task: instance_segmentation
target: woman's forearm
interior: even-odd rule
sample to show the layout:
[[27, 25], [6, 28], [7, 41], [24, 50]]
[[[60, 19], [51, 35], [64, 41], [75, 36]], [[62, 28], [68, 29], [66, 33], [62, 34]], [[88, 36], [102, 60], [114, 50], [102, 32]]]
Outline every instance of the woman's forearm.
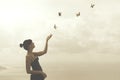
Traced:
[[52, 36], [52, 34], [50, 35], [46, 38], [45, 46], [43, 50], [38, 52], [34, 52], [35, 54], [34, 55], [40, 56], [46, 53], [47, 53], [48, 49], [48, 42], [49, 40]]
[[46, 53], [47, 53], [48, 47], [48, 43], [49, 39], [53, 36], [52, 35], [51, 33], [46, 39], [45, 47], [43, 52]]
[[48, 47], [48, 41], [46, 40], [45, 46], [43, 51], [45, 52], [43, 53], [47, 53]]
[[42, 74], [42, 71], [34, 70], [32, 70], [26, 73], [30, 74]]
[[47, 53], [48, 47], [48, 41], [46, 40], [45, 46], [43, 50], [38, 52], [34, 52], [34, 55], [38, 56], [45, 55], [43, 54]]

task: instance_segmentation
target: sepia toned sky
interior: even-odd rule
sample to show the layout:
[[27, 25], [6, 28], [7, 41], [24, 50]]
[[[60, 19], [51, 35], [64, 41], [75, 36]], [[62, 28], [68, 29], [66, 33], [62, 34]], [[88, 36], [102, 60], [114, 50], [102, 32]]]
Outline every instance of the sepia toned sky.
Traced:
[[[24, 80], [29, 79], [29, 75], [25, 72], [25, 59], [26, 51], [22, 48], [19, 47], [19, 44], [23, 42], [26, 39], [32, 39], [36, 46], [34, 50], [35, 51], [43, 50], [44, 48], [46, 37], [50, 34], [54, 34], [49, 42], [48, 53], [40, 57], [39, 60], [43, 68], [44, 72], [46, 72], [48, 76], [47, 79], [50, 80], [74, 80], [72, 79], [81, 80], [120, 80], [119, 74], [120, 72], [119, 66], [120, 67], [120, 29], [120, 0], [0, 0], [0, 80], [16, 80], [16, 78], [19, 80]], [[95, 4], [94, 8], [89, 7], [91, 4]], [[62, 12], [62, 16], [58, 16], [58, 12]], [[77, 17], [76, 14], [80, 11], [80, 16]], [[56, 24], [57, 28], [55, 31], [54, 24]]]
[[[25, 51], [19, 47], [19, 44], [23, 42], [26, 39], [32, 39], [34, 42], [36, 46], [35, 51], [43, 50], [46, 37], [52, 32], [53, 36], [49, 43], [49, 53], [53, 55], [72, 54], [81, 54], [83, 55], [92, 54], [93, 56], [99, 54], [106, 54], [109, 56], [109, 60], [113, 57], [110, 55], [115, 55], [113, 59], [113, 60], [118, 61], [120, 61], [118, 56], [119, 56], [120, 45], [119, 41], [120, 41], [119, 35], [120, 37], [120, 22], [119, 24], [120, 18], [120, 9], [119, 11], [120, 5], [119, 6], [120, 1], [118, 0], [19, 0], [1, 0], [0, 3], [0, 40], [0, 57], [1, 65], [4, 64], [9, 64], [24, 61]], [[95, 4], [94, 8], [90, 8], [91, 3]], [[78, 17], [76, 17], [76, 13], [78, 13], [79, 11], [81, 15]], [[58, 12], [62, 12], [62, 16], [58, 16]], [[57, 27], [56, 31], [53, 27], [55, 23]], [[94, 59], [102, 60], [102, 55], [101, 58], [98, 57]], [[62, 60], [66, 59], [64, 56]], [[83, 59], [78, 59], [81, 60]], [[83, 61], [85, 60], [84, 58]]]

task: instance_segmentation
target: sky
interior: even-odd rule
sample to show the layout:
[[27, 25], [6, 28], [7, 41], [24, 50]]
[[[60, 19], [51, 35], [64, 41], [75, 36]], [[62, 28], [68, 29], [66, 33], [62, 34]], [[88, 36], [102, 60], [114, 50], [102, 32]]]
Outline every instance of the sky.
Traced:
[[[120, 33], [120, 22], [119, 24], [120, 18], [120, 10], [119, 12], [120, 4], [119, 6], [120, 1], [118, 0], [0, 0], [0, 34], [1, 38], [0, 43], [0, 58], [1, 64], [0, 62], [1, 69], [4, 69], [10, 65], [18, 63], [20, 65], [21, 63], [22, 65], [25, 58], [26, 53], [23, 49], [19, 47], [19, 44], [23, 42], [26, 39], [32, 39], [34, 42], [36, 46], [34, 50], [34, 51], [38, 51], [43, 49], [44, 48], [45, 40], [48, 35], [52, 33], [53, 35], [52, 39], [49, 42], [49, 46], [48, 55], [45, 55], [42, 59], [49, 63], [49, 61], [58, 61], [56, 60], [63, 62], [68, 60], [72, 61], [73, 58], [75, 63], [77, 61], [79, 62], [84, 61], [84, 62], [88, 61], [109, 62], [120, 62], [120, 56], [119, 52], [120, 48], [120, 42], [119, 44], [120, 38], [119, 39]], [[90, 8], [91, 3], [95, 4], [94, 8]], [[80, 16], [76, 18], [76, 13], [77, 13], [80, 12]], [[62, 16], [58, 16], [58, 12], [62, 12]], [[55, 23], [57, 27], [56, 31], [53, 27]], [[45, 57], [48, 59], [46, 61]], [[65, 57], [67, 56], [68, 58]]]
[[[14, 0], [8, 1], [10, 0], [3, 0], [5, 1], [0, 1], [0, 31], [1, 41], [0, 43], [1, 55], [6, 53], [6, 55], [10, 54], [12, 57], [13, 55], [12, 54], [17, 55], [23, 51], [19, 48], [19, 43], [21, 43], [26, 39], [33, 39], [36, 45], [36, 49], [35, 50], [43, 49], [46, 36], [50, 34], [51, 33], [53, 34], [53, 38], [50, 41], [50, 51], [53, 53], [67, 53], [71, 54], [80, 53], [78, 54], [87, 53], [106, 53], [111, 54], [109, 53], [115, 54], [119, 54], [120, 45], [119, 40], [120, 40], [119, 35], [120, 35], [119, 28], [120, 22], [119, 24], [120, 17], [119, 12], [120, 14], [119, 7], [119, 1], [117, 0], [110, 0], [112, 1], [106, 0], [107, 1], [101, 0], [76, 0], [72, 1], [66, 0], [25, 0], [17, 1], [19, 0]], [[92, 3], [96, 4], [94, 8], [90, 8], [91, 3]], [[55, 31], [53, 27], [55, 23], [57, 25], [57, 29]], [[76, 17], [76, 13], [77, 13], [79, 12], [82, 14], [78, 17]], [[57, 12], [62, 12], [62, 16], [58, 16]]]

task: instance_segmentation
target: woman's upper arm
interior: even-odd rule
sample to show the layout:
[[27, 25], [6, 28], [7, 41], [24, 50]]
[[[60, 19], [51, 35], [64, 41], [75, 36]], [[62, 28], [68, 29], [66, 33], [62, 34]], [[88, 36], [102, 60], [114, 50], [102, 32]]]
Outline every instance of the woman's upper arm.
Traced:
[[32, 53], [36, 56], [40, 56], [46, 53], [44, 51], [40, 51], [38, 52], [34, 52]]
[[26, 71], [29, 75], [31, 72], [31, 68], [30, 70], [31, 64], [31, 60], [30, 56], [26, 56]]

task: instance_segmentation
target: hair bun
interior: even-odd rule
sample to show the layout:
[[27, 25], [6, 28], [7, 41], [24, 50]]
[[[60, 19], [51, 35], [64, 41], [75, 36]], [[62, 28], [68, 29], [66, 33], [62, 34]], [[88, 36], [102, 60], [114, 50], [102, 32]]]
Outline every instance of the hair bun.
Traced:
[[20, 44], [21, 49], [23, 46], [23, 44]]

